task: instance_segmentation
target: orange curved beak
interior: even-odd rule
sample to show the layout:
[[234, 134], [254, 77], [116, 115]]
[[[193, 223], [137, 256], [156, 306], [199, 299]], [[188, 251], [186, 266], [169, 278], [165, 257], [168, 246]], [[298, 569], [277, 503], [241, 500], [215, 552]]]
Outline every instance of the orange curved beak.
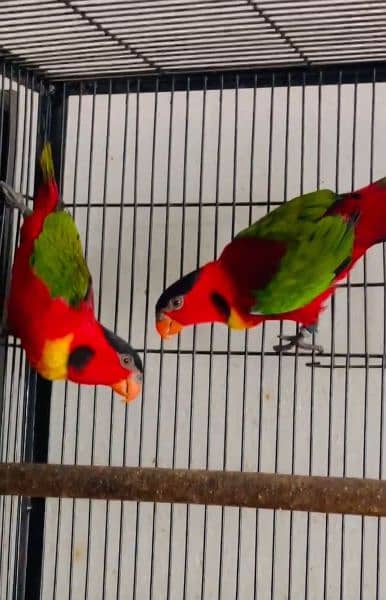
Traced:
[[135, 372], [125, 379], [111, 386], [113, 390], [124, 398], [124, 402], [130, 402], [136, 399], [140, 393], [142, 388], [142, 377], [139, 372]]
[[183, 329], [183, 325], [163, 314], [161, 314], [156, 316], [156, 328], [158, 332], [162, 339], [168, 339], [178, 333]]

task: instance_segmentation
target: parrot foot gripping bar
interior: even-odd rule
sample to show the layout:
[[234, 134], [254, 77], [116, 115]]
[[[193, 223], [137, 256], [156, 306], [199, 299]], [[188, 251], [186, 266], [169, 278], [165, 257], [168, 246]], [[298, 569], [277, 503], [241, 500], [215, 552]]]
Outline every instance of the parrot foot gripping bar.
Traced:
[[278, 336], [280, 340], [289, 342], [285, 344], [281, 343], [273, 347], [274, 351], [279, 353], [283, 351], [288, 351], [294, 347], [308, 351], [312, 351], [316, 352], [320, 354], [323, 353], [323, 348], [322, 346], [304, 341], [305, 335], [311, 333], [303, 326], [296, 335], [288, 336], [290, 335], [280, 335]]
[[3, 193], [6, 205], [10, 208], [18, 210], [24, 217], [32, 214], [32, 210], [26, 206], [22, 194], [17, 193], [13, 188], [3, 181], [0, 181], [0, 188]]

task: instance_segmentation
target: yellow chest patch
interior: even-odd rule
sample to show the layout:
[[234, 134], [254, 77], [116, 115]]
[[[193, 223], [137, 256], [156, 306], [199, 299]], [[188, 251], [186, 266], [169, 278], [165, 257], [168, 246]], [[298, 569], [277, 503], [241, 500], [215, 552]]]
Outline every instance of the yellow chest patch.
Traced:
[[52, 340], [45, 341], [42, 354], [37, 367], [38, 372], [45, 378], [49, 380], [53, 380], [66, 379], [67, 373], [67, 365], [70, 346], [74, 336], [73, 334], [69, 334], [66, 336]]

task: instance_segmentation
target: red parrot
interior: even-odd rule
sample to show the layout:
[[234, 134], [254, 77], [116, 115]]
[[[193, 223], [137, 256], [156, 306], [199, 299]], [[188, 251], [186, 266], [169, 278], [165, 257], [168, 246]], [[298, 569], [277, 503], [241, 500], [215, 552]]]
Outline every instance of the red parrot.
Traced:
[[94, 312], [92, 281], [85, 259], [77, 228], [70, 214], [64, 210], [55, 179], [51, 148], [47, 142], [44, 146], [40, 159], [42, 181], [35, 196], [32, 211], [24, 205], [22, 197], [4, 182], [0, 183], [7, 204], [23, 213], [24, 220], [20, 234], [20, 243], [15, 253], [9, 297], [7, 303], [7, 330], [19, 338], [30, 363], [42, 377], [51, 380], [66, 379], [77, 383], [109, 386], [127, 401], [135, 399], [140, 392], [143, 367], [139, 356], [128, 343], [101, 325], [96, 319]]
[[304, 341], [305, 334], [316, 331], [319, 317], [325, 302], [333, 294], [337, 282], [345, 277], [360, 257], [372, 246], [386, 239], [386, 177], [357, 191], [339, 195], [329, 190], [321, 190], [300, 196], [282, 205], [239, 233], [224, 249], [219, 258], [186, 275], [165, 290], [156, 303], [156, 327], [161, 337], [166, 338], [179, 332], [186, 325], [217, 322], [227, 324], [230, 328], [241, 329], [253, 327], [267, 320], [292, 320], [302, 325], [296, 336], [280, 336], [289, 343], [274, 346], [275, 351], [287, 350], [294, 346], [322, 352], [322, 348]]

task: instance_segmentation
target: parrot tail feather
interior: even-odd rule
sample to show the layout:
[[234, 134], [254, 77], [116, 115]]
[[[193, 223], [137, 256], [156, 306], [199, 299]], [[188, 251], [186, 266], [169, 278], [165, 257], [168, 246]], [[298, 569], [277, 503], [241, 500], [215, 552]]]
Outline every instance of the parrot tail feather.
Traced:
[[43, 180], [45, 183], [55, 178], [54, 164], [53, 161], [51, 145], [49, 142], [46, 142], [43, 147], [40, 157], [40, 165], [42, 173]]

